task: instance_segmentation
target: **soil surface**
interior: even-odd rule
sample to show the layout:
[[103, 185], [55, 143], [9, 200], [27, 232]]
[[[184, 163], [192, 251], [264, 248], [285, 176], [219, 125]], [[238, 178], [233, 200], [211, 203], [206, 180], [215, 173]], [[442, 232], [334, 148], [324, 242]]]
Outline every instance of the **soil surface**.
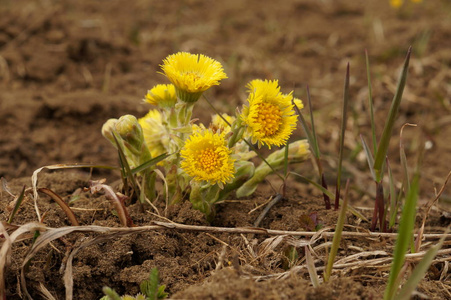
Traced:
[[[0, 173], [13, 195], [18, 195], [23, 187], [31, 188], [31, 176], [36, 169], [52, 164], [83, 163], [118, 166], [117, 152], [100, 133], [104, 121], [126, 114], [142, 117], [150, 107], [141, 101], [148, 89], [159, 83], [167, 83], [166, 78], [157, 73], [163, 58], [179, 51], [204, 54], [220, 61], [229, 78], [205, 93], [219, 111], [231, 114], [246, 100], [245, 84], [254, 78], [278, 79], [284, 93], [291, 91], [306, 104], [306, 84], [310, 89], [314, 116], [327, 181], [333, 191], [336, 174], [344, 79], [347, 62], [350, 66], [350, 110], [345, 142], [343, 183], [351, 179], [350, 204], [371, 220], [375, 190], [361, 145], [360, 134], [371, 144], [365, 50], [369, 52], [377, 134], [381, 135], [395, 90], [399, 72], [409, 45], [413, 47], [408, 79], [388, 155], [399, 188], [403, 179], [399, 147], [401, 126], [406, 123], [418, 124], [404, 129], [402, 138], [410, 173], [414, 171], [419, 153], [423, 153], [418, 224], [424, 213], [423, 205], [436, 196], [451, 168], [451, 3], [447, 0], [407, 2], [399, 9], [391, 8], [388, 1], [325, 1], [303, 0], [278, 1], [236, 0], [211, 2], [198, 0], [174, 1], [156, 1], [0, 0]], [[181, 230], [169, 228], [111, 235], [79, 250], [73, 258], [73, 299], [100, 299], [103, 286], [109, 286], [121, 294], [136, 294], [152, 268], [157, 267], [170, 299], [381, 299], [386, 285], [390, 262], [377, 260], [391, 257], [394, 241], [390, 238], [343, 238], [331, 281], [313, 289], [305, 262], [307, 242], [310, 246], [318, 273], [322, 275], [331, 238], [326, 236], [297, 236]], [[274, 176], [261, 185], [254, 196], [244, 199], [231, 198], [218, 206], [216, 218], [211, 225], [188, 201], [167, 208], [162, 200], [156, 202], [154, 208], [130, 204], [127, 208], [135, 226], [151, 225], [158, 221], [200, 226], [252, 227], [265, 205], [282, 183]], [[105, 194], [93, 195], [85, 189], [91, 180], [107, 179], [106, 183], [118, 190], [119, 170], [95, 169], [41, 171], [37, 187], [51, 189], [69, 204], [80, 224], [119, 228], [121, 224]], [[288, 180], [286, 197], [270, 210], [259, 226], [275, 230], [332, 232], [339, 213], [325, 209], [320, 191], [292, 177]], [[45, 289], [56, 299], [65, 299], [63, 272], [71, 251], [103, 234], [84, 231], [67, 234], [51, 242], [36, 253], [24, 272], [25, 285], [33, 299], [51, 299], [43, 294]], [[438, 256], [419, 285], [416, 298], [451, 299], [449, 252]], [[30, 234], [12, 245], [5, 274], [7, 299], [25, 298], [24, 285], [20, 285], [21, 266], [33, 243]], [[446, 187], [440, 200], [430, 211], [425, 233], [442, 233], [451, 223], [451, 189]], [[42, 223], [49, 228], [72, 226], [64, 211], [47, 196], [41, 193], [38, 203]], [[39, 221], [31, 193], [27, 195], [12, 223], [17, 226]], [[3, 187], [0, 197], [0, 221], [7, 221], [15, 199]], [[345, 231], [366, 232], [371, 225], [348, 212]], [[293, 171], [318, 181], [314, 164], [308, 162], [291, 167]], [[206, 123], [213, 112], [202, 99], [195, 108], [194, 116]], [[420, 251], [426, 250], [437, 240], [425, 240]], [[304, 132], [298, 128], [292, 139], [305, 138]], [[442, 249], [451, 249], [449, 239]]]

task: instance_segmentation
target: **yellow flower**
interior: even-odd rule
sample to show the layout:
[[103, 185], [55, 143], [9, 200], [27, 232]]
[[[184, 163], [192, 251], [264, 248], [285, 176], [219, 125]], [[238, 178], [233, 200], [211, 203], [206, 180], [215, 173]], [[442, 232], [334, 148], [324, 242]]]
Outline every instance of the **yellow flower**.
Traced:
[[294, 112], [292, 101], [293, 98], [292, 93], [288, 94], [282, 94], [277, 80], [271, 81], [253, 80], [248, 85], [250, 92], [248, 99], [249, 105], [244, 107], [241, 116], [244, 124], [247, 125], [247, 132], [251, 137], [252, 143], [258, 143], [258, 146], [267, 145], [270, 149], [273, 144], [277, 146], [285, 145], [292, 132], [296, 127], [297, 118]]
[[398, 8], [402, 6], [403, 1], [401, 0], [390, 0], [390, 5], [394, 8]]
[[183, 148], [180, 153], [182, 158], [181, 167], [186, 173], [197, 181], [206, 181], [212, 184], [217, 184], [221, 187], [226, 183], [231, 181], [234, 177], [235, 170], [234, 161], [231, 156], [232, 151], [226, 146], [225, 135], [224, 133], [214, 133], [208, 129], [204, 131], [196, 131], [187, 139]]
[[[390, 0], [389, 2], [392, 7], [395, 8], [400, 8], [403, 4], [404, 1], [402, 0]], [[423, 1], [421, 0], [411, 0], [411, 2], [415, 3], [419, 3]]]
[[147, 115], [139, 119], [138, 121], [142, 128], [143, 132], [144, 139], [152, 157], [155, 157], [162, 154], [166, 152], [165, 145], [169, 143], [167, 139], [167, 133], [165, 128], [162, 122], [162, 116], [158, 110], [150, 110]]
[[[221, 119], [221, 116], [217, 114], [212, 115], [212, 120], [210, 126], [211, 129], [215, 132], [219, 130], [227, 134], [231, 131], [231, 128], [229, 124], [231, 124], [235, 121], [235, 117], [229, 115], [225, 113], [223, 113]], [[228, 124], [223, 120], [227, 120]]]
[[298, 99], [299, 98], [294, 98], [293, 100], [295, 105], [296, 105], [299, 110], [303, 109], [304, 108], [304, 104], [303, 104], [302, 100]]
[[144, 101], [153, 105], [158, 106], [165, 108], [170, 108], [174, 106], [177, 100], [176, 92], [174, 85], [170, 84], [158, 84], [146, 93], [148, 94], [145, 97]]
[[169, 56], [163, 60], [163, 64], [161, 67], [164, 74], [175, 86], [177, 95], [182, 101], [189, 102], [196, 102], [204, 91], [205, 91], [214, 85], [219, 85], [220, 80], [227, 78], [226, 74], [224, 73], [222, 65], [217, 61], [201, 54], [192, 54], [185, 52], [179, 52]]

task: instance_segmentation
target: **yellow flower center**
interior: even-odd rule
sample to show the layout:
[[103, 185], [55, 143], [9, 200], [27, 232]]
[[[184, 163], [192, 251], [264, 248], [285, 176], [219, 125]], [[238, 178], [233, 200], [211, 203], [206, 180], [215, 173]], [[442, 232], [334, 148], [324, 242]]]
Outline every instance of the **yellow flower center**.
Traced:
[[220, 167], [220, 162], [219, 160], [218, 153], [212, 149], [208, 148], [206, 149], [202, 149], [198, 158], [198, 163], [201, 169], [208, 173], [211, 173]]
[[197, 73], [193, 72], [188, 72], [183, 75], [186, 76], [189, 81], [194, 82], [198, 81], [201, 78]]
[[256, 122], [261, 125], [260, 132], [266, 136], [270, 136], [274, 134], [278, 131], [280, 126], [280, 122], [282, 118], [282, 112], [279, 107], [273, 104], [265, 102], [258, 104]]

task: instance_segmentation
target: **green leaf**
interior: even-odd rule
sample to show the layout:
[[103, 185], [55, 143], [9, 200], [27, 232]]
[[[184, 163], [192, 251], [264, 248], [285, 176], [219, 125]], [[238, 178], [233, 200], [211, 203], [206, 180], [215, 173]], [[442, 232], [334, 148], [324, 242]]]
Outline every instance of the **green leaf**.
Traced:
[[394, 251], [394, 256], [390, 272], [388, 283], [385, 291], [384, 298], [386, 300], [393, 300], [397, 289], [396, 282], [405, 260], [405, 254], [412, 240], [412, 236], [415, 220], [419, 186], [419, 172], [416, 172], [406, 198], [404, 207], [402, 213], [399, 229]]
[[348, 62], [347, 67], [344, 88], [342, 115], [341, 130], [339, 148], [339, 158], [338, 162], [337, 181], [336, 188], [337, 190], [335, 202], [335, 209], [338, 209], [338, 204], [340, 192], [341, 185], [342, 165], [343, 156], [344, 148], [344, 141], [346, 129], [347, 119], [347, 109], [349, 101], [349, 64]]
[[400, 291], [396, 297], [396, 299], [401, 300], [407, 300], [411, 299], [412, 293], [416, 288], [421, 279], [423, 279], [432, 262], [440, 248], [442, 247], [445, 240], [446, 235], [449, 231], [449, 227], [440, 240], [438, 244], [432, 247], [428, 251], [409, 277], [409, 278]]
[[117, 146], [119, 157], [121, 167], [121, 171], [124, 178], [126, 178], [131, 182], [133, 190], [134, 190], [136, 195], [140, 195], [138, 188], [138, 186], [132, 172], [125, 155], [121, 144], [116, 136], [116, 134], [113, 134], [113, 136]]
[[144, 281], [140, 284], [140, 288], [141, 292], [142, 293], [147, 296], [150, 300], [156, 300], [158, 299], [159, 273], [157, 268], [153, 268], [150, 273], [149, 278], [149, 279]]
[[329, 253], [328, 260], [324, 275], [324, 281], [327, 282], [329, 281], [333, 266], [334, 261], [340, 244], [342, 233], [346, 216], [347, 207], [348, 201], [349, 179], [348, 179], [345, 190], [344, 200], [342, 205], [336, 226], [331, 248]]
[[388, 159], [387, 160], [387, 167], [389, 175], [389, 183], [390, 203], [390, 209], [389, 224], [389, 228], [392, 228], [395, 224], [397, 215], [398, 205], [397, 206], [398, 200], [398, 196], [396, 192], [394, 179], [391, 168], [390, 167]]
[[397, 113], [402, 99], [403, 92], [407, 78], [407, 75], [411, 52], [411, 46], [409, 48], [398, 83], [397, 89], [395, 94], [390, 108], [389, 115], [384, 128], [381, 139], [379, 143], [377, 151], [375, 157], [374, 168], [377, 182], [381, 182], [383, 173], [382, 171], [385, 160], [387, 153], [390, 140]]
[[[302, 126], [305, 133], [306, 133], [309, 144], [312, 145], [312, 150], [315, 157], [319, 159], [320, 155], [318, 144], [316, 139], [316, 135], [312, 134], [305, 119], [299, 109], [295, 104], [293, 99], [292, 104], [293, 102], [294, 108], [295, 110], [298, 115], [298, 119]], [[310, 99], [309, 91], [308, 94], [308, 98]], [[313, 119], [313, 117], [311, 114], [311, 118]], [[310, 102], [309, 100], [309, 104], [310, 106]], [[312, 126], [314, 126], [313, 123]], [[308, 91], [308, 87], [307, 90]]]
[[164, 285], [160, 285], [158, 289], [158, 296], [157, 294], [158, 299], [163, 299], [167, 298], [169, 294], [165, 292], [165, 291], [166, 286]]
[[169, 156], [169, 155], [165, 153], [149, 160], [137, 167], [131, 170], [132, 175], [133, 174], [136, 174], [147, 169], [148, 168], [156, 164], [165, 159]]
[[364, 150], [367, 158], [367, 160], [371, 174], [374, 180], [376, 181], [376, 177], [374, 167], [374, 160], [370, 150], [364, 139], [365, 138], [361, 135], [360, 135], [363, 147]]
[[11, 224], [14, 218], [14, 217], [18, 210], [24, 198], [25, 186], [26, 185], [24, 185], [22, 190], [17, 199], [13, 210], [10, 215], [9, 219], [8, 219], [7, 223]]
[[[112, 289], [108, 287], [103, 287], [103, 293], [106, 295], [108, 300], [121, 300], [121, 298], [119, 294], [118, 294]], [[101, 298], [104, 299], [105, 297]]]
[[370, 73], [370, 69], [368, 53], [366, 49], [365, 50], [366, 65], [368, 84], [368, 96], [370, 113], [370, 117], [372, 133], [373, 149], [374, 153], [376, 153], [377, 142], [375, 130], [374, 111], [374, 105], [372, 95], [372, 89]]

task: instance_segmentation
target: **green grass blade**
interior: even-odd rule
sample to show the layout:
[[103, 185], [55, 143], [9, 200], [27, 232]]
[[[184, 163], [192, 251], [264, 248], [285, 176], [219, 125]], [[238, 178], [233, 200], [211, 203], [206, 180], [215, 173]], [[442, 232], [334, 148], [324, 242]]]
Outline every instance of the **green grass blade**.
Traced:
[[[318, 169], [319, 177], [321, 181], [322, 186], [327, 190], [327, 185], [324, 174], [323, 175], [323, 170], [320, 158], [321, 154], [319, 148], [315, 127], [313, 115], [309, 88], [307, 85], [307, 95], [309, 106], [310, 115], [311, 121], [312, 131], [309, 130], [306, 122], [293, 100], [294, 107], [299, 117], [302, 126], [307, 135], [308, 140], [314, 155], [316, 164]], [[323, 193], [324, 200], [326, 209], [330, 209], [331, 207], [330, 202], [330, 198], [334, 198], [326, 194], [328, 193]]]
[[333, 265], [340, 243], [346, 215], [348, 200], [349, 180], [348, 178], [345, 189], [345, 193], [343, 201], [343, 204], [341, 208], [334, 235], [328, 259], [327, 267], [326, 267], [324, 275], [324, 281], [327, 282], [329, 281], [333, 266]]
[[411, 52], [411, 46], [409, 48], [398, 83], [397, 89], [395, 94], [390, 108], [389, 115], [384, 128], [378, 147], [375, 157], [374, 168], [376, 175], [376, 181], [381, 182], [382, 178], [383, 171], [382, 171], [385, 158], [387, 153], [392, 131], [395, 121], [399, 106], [401, 102], [404, 88], [407, 79], [407, 75]]
[[343, 101], [342, 114], [341, 133], [340, 132], [339, 152], [338, 168], [337, 175], [336, 192], [335, 203], [335, 209], [338, 209], [338, 204], [340, 196], [341, 181], [342, 169], [342, 164], [344, 148], [344, 142], [346, 129], [347, 119], [347, 114], [349, 99], [349, 62], [347, 66], [345, 79]]
[[418, 125], [414, 124], [406, 123], [401, 127], [400, 134], [400, 146], [399, 144], [400, 150], [400, 157], [401, 165], [403, 170], [404, 176], [404, 181], [402, 181], [406, 183], [406, 187], [408, 191], [410, 188], [409, 174], [408, 173], [407, 160], [404, 148], [402, 136], [403, 131], [406, 125], [407, 126], [411, 126], [415, 127]]
[[284, 167], [283, 165], [284, 171], [284, 175], [283, 188], [283, 192], [282, 193], [284, 198], [286, 195], [286, 179], [287, 179], [289, 174], [288, 173], [288, 163], [289, 147], [289, 143], [287, 142], [285, 146], [284, 159]]
[[307, 268], [309, 273], [310, 279], [314, 288], [316, 288], [320, 286], [320, 285], [316, 269], [313, 258], [308, 247], [309, 246], [305, 246], [305, 255]]
[[132, 175], [133, 174], [136, 174], [156, 164], [165, 159], [169, 156], [169, 155], [165, 153], [151, 159], [137, 167], [131, 170]]
[[288, 161], [289, 147], [289, 143], [287, 142], [286, 146], [285, 144], [284, 161], [284, 173], [285, 179], [288, 175]]
[[370, 150], [364, 139], [365, 138], [361, 135], [360, 135], [363, 147], [364, 150], [367, 158], [367, 160], [371, 174], [374, 180], [376, 181], [376, 177], [374, 167], [374, 160]]
[[[309, 144], [313, 146], [313, 145], [317, 144], [315, 139], [312, 133], [309, 128], [305, 119], [297, 106], [295, 104], [293, 99], [293, 104], [296, 112], [298, 116], [298, 119], [302, 126], [305, 133], [306, 133]], [[312, 151], [314, 156], [317, 158], [321, 157], [317, 146], [311, 148]]]
[[444, 235], [440, 240], [438, 244], [432, 247], [427, 252], [423, 258], [413, 271], [406, 283], [405, 283], [396, 297], [396, 299], [401, 300], [407, 300], [411, 299], [412, 293], [416, 288], [421, 279], [423, 279], [425, 275], [437, 253], [443, 245], [446, 235], [449, 231], [449, 227], [444, 234]]
[[316, 132], [313, 114], [313, 111], [311, 103], [310, 91], [308, 85], [307, 88], [307, 96], [309, 107], [310, 116], [311, 122], [312, 132], [313, 142], [313, 146], [315, 149], [315, 151], [313, 152], [317, 153], [317, 158], [319, 159], [321, 154], [320, 153], [318, 141]]
[[121, 171], [124, 177], [128, 179], [131, 183], [133, 189], [135, 193], [139, 198], [140, 193], [139, 192], [138, 186], [132, 172], [125, 155], [121, 144], [116, 136], [116, 134], [113, 134], [113, 136], [117, 146], [120, 163], [121, 167]]
[[369, 59], [367, 50], [365, 49], [366, 66], [368, 83], [368, 96], [369, 104], [370, 116], [372, 133], [373, 149], [373, 150], [375, 154], [377, 150], [377, 142], [375, 129], [374, 110], [374, 104], [372, 96], [372, 89], [370, 71]]
[[396, 282], [400, 271], [404, 263], [406, 252], [412, 240], [412, 236], [415, 220], [419, 186], [419, 173], [416, 172], [406, 198], [404, 207], [402, 213], [399, 229], [394, 251], [394, 256], [391, 268], [388, 283], [384, 295], [384, 300], [393, 300], [397, 289]]
[[388, 160], [387, 158], [386, 164], [387, 162], [387, 166], [389, 177], [389, 184], [390, 204], [389, 224], [389, 228], [393, 228], [395, 224], [397, 215], [397, 210], [398, 206], [397, 204], [398, 196], [396, 192], [394, 179], [390, 165]]
[[24, 185], [22, 190], [17, 199], [13, 210], [11, 213], [9, 218], [8, 219], [7, 223], [11, 224], [14, 218], [14, 217], [18, 210], [24, 198], [25, 189], [25, 185]]

